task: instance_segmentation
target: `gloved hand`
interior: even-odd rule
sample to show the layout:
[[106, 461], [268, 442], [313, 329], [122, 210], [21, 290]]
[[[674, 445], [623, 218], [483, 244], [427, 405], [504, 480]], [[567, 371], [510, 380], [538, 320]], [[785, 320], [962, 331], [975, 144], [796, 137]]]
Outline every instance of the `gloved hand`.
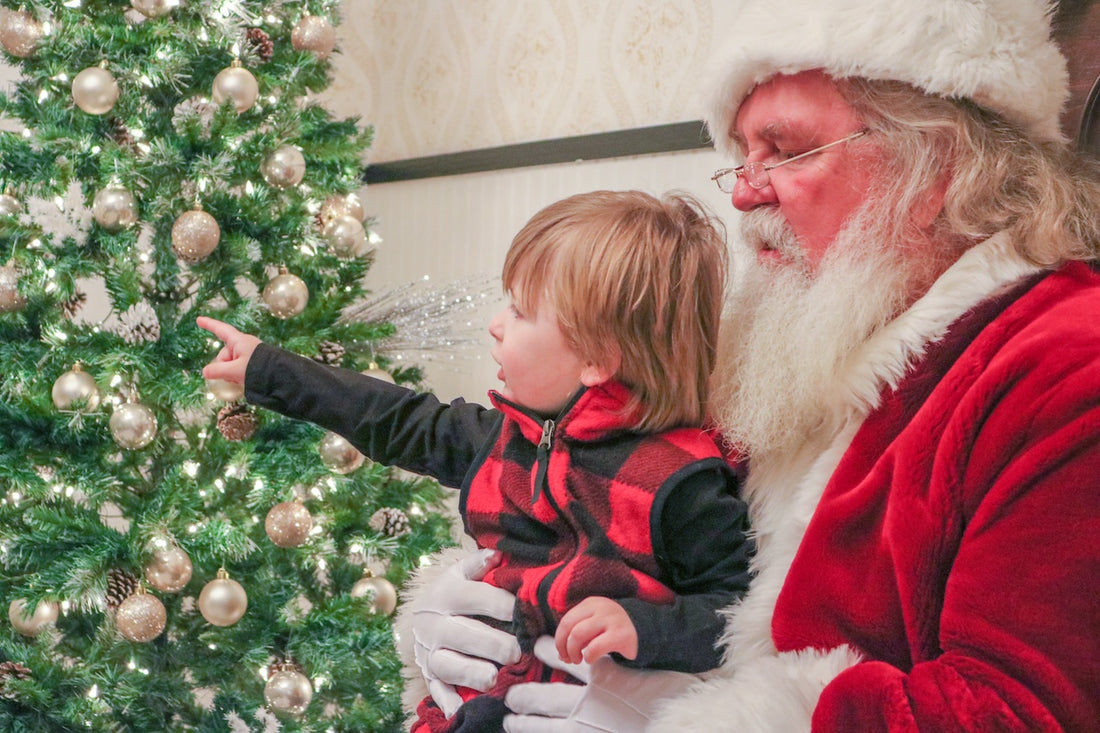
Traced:
[[606, 655], [592, 663], [568, 664], [559, 659], [553, 637], [543, 636], [536, 641], [534, 654], [549, 666], [565, 671], [587, 683], [582, 686], [565, 683], [527, 683], [515, 685], [506, 692], [505, 703], [512, 713], [504, 718], [505, 733], [636, 733], [645, 729], [661, 700], [680, 694], [700, 678], [690, 674], [659, 670], [636, 670], [619, 665]]
[[424, 587], [414, 601], [411, 611], [415, 661], [428, 685], [429, 694], [449, 718], [463, 702], [453, 686], [460, 685], [484, 692], [496, 682], [497, 664], [515, 663], [520, 657], [519, 644], [514, 635], [467, 616], [480, 615], [508, 622], [512, 620], [515, 598], [511, 593], [479, 581], [487, 571], [499, 563], [499, 552], [483, 549], [471, 553], [439, 574], [434, 581]]

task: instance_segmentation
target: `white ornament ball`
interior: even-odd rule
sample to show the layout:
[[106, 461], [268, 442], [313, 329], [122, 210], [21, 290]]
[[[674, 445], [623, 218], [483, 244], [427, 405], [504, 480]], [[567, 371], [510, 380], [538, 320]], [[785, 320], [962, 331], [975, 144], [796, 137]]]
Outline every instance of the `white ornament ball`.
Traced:
[[261, 172], [264, 179], [267, 183], [281, 189], [291, 188], [303, 180], [306, 169], [306, 163], [302, 152], [296, 147], [289, 145], [283, 145], [268, 155], [261, 165]]
[[254, 76], [247, 70], [236, 64], [223, 70], [213, 80], [212, 96], [215, 102], [220, 105], [228, 101], [238, 113], [248, 110], [257, 101], [259, 94], [258, 83]]
[[244, 386], [227, 380], [215, 379], [207, 379], [206, 384], [207, 388], [214, 397], [219, 400], [225, 402], [234, 402], [242, 399], [245, 393]]
[[280, 503], [272, 507], [266, 516], [265, 523], [265, 531], [274, 544], [283, 548], [297, 547], [305, 543], [313, 526], [311, 514], [301, 502], [294, 501]]
[[0, 217], [7, 216], [15, 216], [21, 212], [22, 207], [18, 199], [8, 193], [0, 194]]
[[155, 18], [163, 16], [169, 13], [179, 5], [179, 0], [131, 0], [131, 4], [133, 8], [143, 15], [149, 18]]
[[0, 271], [0, 313], [21, 311], [25, 306], [27, 301], [18, 291], [19, 273], [14, 266], [1, 266]]
[[319, 451], [322, 462], [330, 469], [341, 474], [347, 474], [359, 468], [365, 460], [365, 456], [343, 437], [333, 432], [327, 432], [319, 445]]
[[165, 628], [167, 617], [166, 610], [162, 602], [153, 595], [140, 590], [122, 601], [116, 612], [116, 624], [122, 636], [132, 641], [144, 643], [151, 641], [161, 635]]
[[56, 407], [60, 410], [82, 410], [93, 411], [99, 406], [100, 396], [95, 380], [77, 364], [71, 370], [64, 373], [54, 382], [52, 389], [52, 399]]
[[264, 692], [265, 702], [268, 708], [276, 712], [294, 715], [299, 715], [305, 711], [313, 697], [313, 689], [309, 680], [302, 672], [295, 668], [283, 668], [271, 675], [265, 686]]
[[9, 619], [13, 627], [20, 633], [26, 636], [36, 636], [47, 627], [55, 623], [58, 617], [59, 609], [58, 604], [48, 601], [40, 601], [30, 616], [24, 616], [26, 601], [22, 599], [16, 599], [9, 604]]
[[306, 15], [301, 18], [292, 30], [291, 37], [292, 46], [295, 50], [312, 52], [320, 59], [326, 58], [334, 49], [337, 41], [337, 37], [335, 29], [328, 20], [320, 16]]
[[212, 253], [220, 241], [221, 230], [215, 218], [201, 209], [193, 209], [180, 215], [173, 224], [171, 236], [173, 250], [178, 257], [185, 262], [193, 264], [203, 260]]
[[173, 545], [166, 548], [154, 551], [153, 558], [145, 568], [145, 578], [152, 587], [163, 592], [174, 593], [183, 589], [191, 579], [193, 570], [192, 562], [186, 552], [177, 546]]
[[295, 275], [284, 272], [271, 279], [265, 287], [262, 293], [262, 298], [272, 315], [284, 320], [299, 314], [306, 308], [309, 298], [309, 289], [303, 280]]
[[120, 447], [130, 450], [136, 450], [146, 447], [155, 438], [157, 431], [157, 421], [152, 409], [140, 403], [124, 403], [116, 407], [109, 420], [109, 425], [113, 438]]
[[119, 96], [120, 91], [118, 85], [113, 76], [107, 69], [97, 66], [87, 68], [77, 74], [72, 83], [72, 95], [75, 102], [80, 109], [89, 114], [96, 115], [104, 114], [112, 109]]
[[93, 217], [98, 224], [110, 232], [119, 232], [131, 226], [136, 222], [138, 217], [137, 204], [132, 194], [124, 188], [116, 186], [108, 186], [97, 193], [93, 201], [92, 211]]
[[338, 257], [345, 258], [363, 257], [369, 250], [368, 242], [365, 229], [360, 221], [349, 215], [342, 215], [334, 218], [327, 223], [323, 231], [322, 235], [328, 246]]
[[0, 45], [15, 57], [26, 58], [32, 55], [36, 49], [39, 41], [44, 34], [44, 27], [30, 14], [24, 11], [12, 11], [5, 8], [0, 8]]
[[372, 614], [378, 614], [387, 616], [393, 613], [397, 605], [397, 597], [395, 588], [386, 578], [378, 577], [368, 574], [355, 583], [350, 592], [351, 597], [364, 599], [368, 612]]
[[335, 194], [327, 198], [321, 206], [320, 211], [321, 219], [326, 222], [338, 216], [350, 216], [361, 222], [365, 219], [365, 210], [357, 194], [351, 193], [346, 195]]
[[247, 608], [248, 601], [247, 596], [242, 586], [234, 580], [229, 578], [224, 569], [218, 571], [218, 577], [205, 585], [199, 596], [199, 609], [206, 621], [213, 625], [222, 627], [234, 624], [243, 616]]

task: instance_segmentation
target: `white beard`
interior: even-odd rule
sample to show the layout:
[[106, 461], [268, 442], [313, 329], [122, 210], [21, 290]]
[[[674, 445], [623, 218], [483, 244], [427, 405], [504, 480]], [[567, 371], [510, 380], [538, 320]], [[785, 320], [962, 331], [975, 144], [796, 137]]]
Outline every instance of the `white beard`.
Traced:
[[847, 416], [827, 407], [837, 378], [856, 349], [912, 302], [942, 269], [933, 263], [928, 240], [906, 243], [895, 213], [873, 196], [841, 231], [820, 263], [812, 269], [806, 265], [798, 243], [784, 218], [774, 209], [749, 210], [742, 218], [743, 239], [754, 252], [764, 247], [779, 250], [785, 263], [776, 267], [753, 263], [740, 286], [727, 303], [714, 378], [711, 410], [726, 438], [747, 456], [760, 457], [830, 440]]

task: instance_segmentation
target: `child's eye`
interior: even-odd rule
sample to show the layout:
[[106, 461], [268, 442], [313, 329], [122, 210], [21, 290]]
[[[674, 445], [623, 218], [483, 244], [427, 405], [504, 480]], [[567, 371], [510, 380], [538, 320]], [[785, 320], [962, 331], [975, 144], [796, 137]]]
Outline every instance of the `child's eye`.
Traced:
[[516, 306], [515, 304], [509, 305], [509, 309], [513, 317], [518, 318], [522, 318], [522, 314]]

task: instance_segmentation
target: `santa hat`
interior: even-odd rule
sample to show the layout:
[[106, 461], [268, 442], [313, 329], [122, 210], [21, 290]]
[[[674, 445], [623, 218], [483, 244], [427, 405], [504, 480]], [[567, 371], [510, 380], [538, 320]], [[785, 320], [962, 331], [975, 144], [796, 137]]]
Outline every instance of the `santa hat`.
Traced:
[[729, 132], [739, 106], [756, 85], [776, 75], [821, 68], [835, 78], [852, 77], [904, 81], [931, 94], [951, 98], [966, 98], [1005, 117], [1039, 140], [1065, 141], [1059, 127], [1059, 114], [1068, 95], [1068, 76], [1065, 60], [1050, 38], [1051, 5], [1044, 0], [743, 0], [735, 24], [719, 42], [719, 52], [710, 67], [713, 75], [704, 88], [707, 123], [717, 149], [728, 154], [738, 154]]

